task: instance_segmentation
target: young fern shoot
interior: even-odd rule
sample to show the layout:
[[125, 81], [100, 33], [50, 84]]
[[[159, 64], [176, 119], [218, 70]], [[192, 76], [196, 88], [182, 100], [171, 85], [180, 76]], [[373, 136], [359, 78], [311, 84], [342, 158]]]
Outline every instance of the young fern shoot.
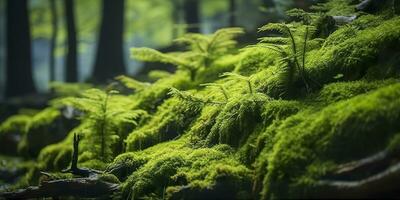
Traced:
[[80, 118], [82, 122], [86, 124], [86, 130], [84, 130], [85, 140], [91, 148], [85, 149], [104, 162], [110, 161], [113, 157], [113, 150], [112, 146], [122, 139], [118, 128], [124, 125], [122, 124], [128, 124], [137, 125], [137, 121], [144, 115], [146, 115], [146, 112], [141, 110], [131, 110], [127, 109], [130, 101], [127, 97], [117, 96], [118, 92], [114, 90], [104, 91], [97, 89], [90, 89], [82, 93], [81, 97], [74, 97], [66, 98], [60, 101], [62, 104], [71, 106], [85, 113]]

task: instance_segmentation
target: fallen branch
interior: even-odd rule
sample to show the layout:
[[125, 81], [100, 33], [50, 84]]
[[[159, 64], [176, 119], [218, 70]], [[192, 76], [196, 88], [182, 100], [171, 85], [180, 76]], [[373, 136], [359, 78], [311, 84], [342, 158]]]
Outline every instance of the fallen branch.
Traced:
[[392, 166], [380, 173], [358, 181], [346, 181], [324, 180], [317, 182], [316, 186], [316, 190], [314, 190], [313, 195], [314, 197], [335, 199], [340, 198], [367, 198], [376, 197], [387, 194], [391, 194], [396, 191], [399, 192], [400, 187], [398, 183], [400, 182], [400, 163]]
[[[375, 195], [376, 197], [387, 194], [399, 193], [400, 186], [398, 184], [400, 181], [400, 163], [398, 163], [391, 165], [394, 161], [398, 161], [400, 154], [400, 150], [390, 151], [385, 150], [366, 158], [341, 165], [339, 165], [336, 171], [324, 177], [327, 179], [316, 182], [316, 190], [313, 190], [312, 196], [320, 198], [366, 198]], [[363, 175], [368, 177], [363, 177], [356, 180], [348, 180], [353, 179], [359, 175]]]
[[74, 179], [65, 179], [55, 180], [47, 182], [43, 182], [41, 185], [32, 187], [14, 192], [7, 192], [2, 194], [1, 196], [7, 199], [28, 199], [35, 198], [58, 197], [66, 197], [70, 196], [75, 197], [91, 198], [100, 197], [109, 197], [115, 192], [119, 190], [119, 184], [111, 183], [107, 182], [94, 178], [76, 178]]
[[[112, 194], [120, 189], [120, 185], [119, 184], [107, 182], [101, 179], [99, 175], [104, 173], [95, 169], [80, 168], [77, 166], [78, 160], [78, 155], [80, 136], [74, 133], [73, 150], [71, 164], [70, 168], [61, 172], [70, 173], [84, 178], [62, 179], [54, 180], [43, 182], [38, 186], [34, 186], [24, 189], [12, 192], [7, 192], [0, 194], [0, 197], [8, 199], [30, 199], [34, 198], [59, 197], [72, 197], [95, 198], [102, 197], [106, 198], [112, 196]], [[50, 178], [54, 178], [54, 176], [46, 172], [42, 172], [40, 173]]]
[[85, 177], [93, 177], [103, 173], [104, 172], [92, 169], [84, 168], [80, 168], [77, 166], [79, 153], [79, 149], [80, 135], [74, 134], [73, 143], [73, 151], [70, 168], [62, 171], [64, 173], [70, 173], [78, 176]]

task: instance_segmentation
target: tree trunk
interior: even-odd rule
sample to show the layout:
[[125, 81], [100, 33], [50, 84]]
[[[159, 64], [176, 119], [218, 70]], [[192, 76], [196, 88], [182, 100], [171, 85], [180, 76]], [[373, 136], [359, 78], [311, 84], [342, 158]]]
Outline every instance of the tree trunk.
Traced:
[[77, 43], [76, 28], [75, 24], [74, 7], [74, 0], [64, 0], [65, 6], [66, 21], [67, 35], [68, 40], [67, 44], [68, 48], [67, 52], [66, 63], [65, 68], [66, 66], [66, 82], [77, 82], [78, 80], [78, 75], [77, 54]]
[[103, 14], [100, 33], [97, 50], [96, 60], [94, 65], [93, 80], [95, 82], [104, 82], [117, 76], [125, 73], [125, 67], [123, 55], [123, 37], [124, 15], [124, 0], [103, 0]]
[[229, 0], [229, 5], [230, 3], [229, 10], [230, 8], [229, 21], [229, 25], [232, 27], [236, 26], [236, 1], [234, 0]]
[[274, 0], [264, 0], [262, 1], [264, 6], [268, 8], [272, 8], [275, 7], [275, 3]]
[[7, 43], [6, 56], [6, 84], [5, 93], [6, 97], [12, 97], [35, 93], [36, 91], [34, 84], [32, 71], [31, 44], [30, 28], [28, 14], [28, 9], [27, 0], [7, 0], [6, 5], [7, 14], [6, 25], [6, 39]]
[[56, 44], [58, 33], [58, 18], [56, 4], [56, 0], [49, 0], [51, 14], [52, 24], [52, 33], [50, 42], [50, 46], [49, 65], [49, 78], [50, 82], [56, 81], [55, 80], [55, 52]]
[[199, 1], [197, 0], [184, 0], [184, 12], [185, 22], [188, 26], [187, 28], [187, 32], [195, 33], [199, 33], [200, 32], [200, 28], [199, 9]]

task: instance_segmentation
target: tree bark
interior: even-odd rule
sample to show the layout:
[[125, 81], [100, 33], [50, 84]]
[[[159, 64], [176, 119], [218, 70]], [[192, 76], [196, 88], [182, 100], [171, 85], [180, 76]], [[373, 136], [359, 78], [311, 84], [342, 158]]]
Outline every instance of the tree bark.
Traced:
[[6, 47], [6, 80], [5, 97], [15, 97], [35, 93], [36, 91], [34, 84], [32, 71], [31, 42], [30, 28], [28, 14], [28, 7], [27, 0], [7, 0], [6, 4], [6, 30], [6, 39], [7, 43]]
[[50, 42], [50, 46], [49, 65], [49, 78], [50, 82], [56, 81], [55, 80], [55, 52], [56, 44], [58, 33], [58, 18], [56, 4], [56, 0], [49, 0], [51, 14], [52, 26], [52, 33]]
[[123, 55], [123, 38], [124, 16], [124, 0], [103, 0], [103, 14], [100, 33], [98, 43], [96, 59], [94, 67], [93, 78], [92, 76], [93, 81], [99, 83], [103, 83], [117, 76], [125, 73], [125, 65]]
[[74, 10], [74, 0], [64, 0], [65, 8], [66, 20], [67, 38], [68, 38], [67, 42], [68, 50], [66, 60], [66, 82], [77, 82], [78, 80], [78, 75], [77, 54], [77, 38], [75, 21]]
[[185, 22], [187, 25], [187, 32], [195, 33], [199, 33], [200, 32], [200, 28], [199, 9], [199, 1], [197, 0], [184, 0], [184, 12]]

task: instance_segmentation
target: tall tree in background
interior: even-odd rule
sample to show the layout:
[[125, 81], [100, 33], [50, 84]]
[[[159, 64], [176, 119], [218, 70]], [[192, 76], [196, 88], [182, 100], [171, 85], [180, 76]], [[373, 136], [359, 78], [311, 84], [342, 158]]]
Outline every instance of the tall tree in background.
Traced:
[[229, 0], [229, 7], [230, 11], [229, 18], [229, 25], [232, 27], [236, 26], [236, 1], [234, 0]]
[[275, 7], [275, 3], [274, 0], [262, 0], [263, 4], [263, 6], [268, 7], [266, 8], [270, 8]]
[[55, 81], [55, 54], [56, 44], [58, 33], [58, 17], [56, 5], [56, 0], [49, 0], [50, 9], [51, 13], [51, 26], [52, 32], [50, 42], [50, 49], [49, 68], [49, 78], [51, 82]]
[[74, 0], [64, 0], [64, 4], [66, 19], [67, 36], [68, 40], [67, 43], [68, 47], [66, 59], [66, 81], [69, 82], [77, 82], [78, 80], [78, 74], [77, 53], [77, 38], [75, 22], [74, 9]]
[[6, 39], [7, 43], [6, 58], [6, 84], [5, 93], [6, 97], [12, 97], [30, 94], [36, 92], [33, 79], [32, 69], [31, 40], [27, 0], [7, 0], [6, 4]]
[[197, 33], [200, 32], [200, 27], [199, 8], [199, 0], [184, 0], [184, 13], [185, 23], [188, 25], [187, 32]]
[[123, 56], [123, 39], [124, 17], [124, 0], [103, 0], [103, 6], [102, 11], [103, 13], [99, 38], [95, 63], [94, 68], [93, 77], [93, 81], [98, 82], [104, 82], [115, 77], [116, 76], [125, 73], [125, 66]]

